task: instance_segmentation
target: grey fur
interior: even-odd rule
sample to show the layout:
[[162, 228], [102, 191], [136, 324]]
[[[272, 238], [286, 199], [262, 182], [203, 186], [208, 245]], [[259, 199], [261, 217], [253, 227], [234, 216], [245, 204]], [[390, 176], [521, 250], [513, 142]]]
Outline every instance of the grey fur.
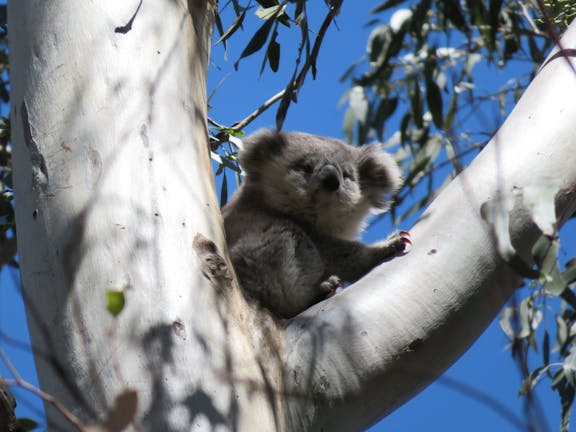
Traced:
[[223, 209], [226, 234], [233, 264], [245, 294], [254, 299], [279, 317], [290, 318], [328, 296], [329, 277], [336, 275], [344, 281], [354, 282], [380, 263], [404, 251], [406, 241], [398, 232], [383, 242], [368, 246], [356, 241], [370, 212], [382, 212], [388, 209], [387, 195], [396, 191], [401, 183], [400, 170], [390, 155], [384, 153], [378, 144], [360, 147], [352, 147], [338, 140], [298, 132], [282, 133], [262, 130], [244, 139], [244, 148], [239, 155], [240, 163], [246, 174], [245, 180], [230, 202]]

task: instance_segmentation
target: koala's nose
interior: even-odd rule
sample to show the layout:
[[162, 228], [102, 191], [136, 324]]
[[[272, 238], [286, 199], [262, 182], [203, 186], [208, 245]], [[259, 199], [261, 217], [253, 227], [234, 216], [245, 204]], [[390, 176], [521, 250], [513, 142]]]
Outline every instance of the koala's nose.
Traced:
[[322, 168], [320, 172], [321, 180], [321, 184], [323, 188], [329, 191], [335, 191], [339, 189], [340, 183], [340, 174], [338, 170], [334, 166], [330, 165], [327, 165]]

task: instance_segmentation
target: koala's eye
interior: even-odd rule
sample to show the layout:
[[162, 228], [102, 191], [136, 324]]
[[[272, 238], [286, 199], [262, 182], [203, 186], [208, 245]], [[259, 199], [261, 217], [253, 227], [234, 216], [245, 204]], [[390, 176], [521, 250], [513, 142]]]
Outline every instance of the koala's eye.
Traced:
[[355, 180], [354, 174], [353, 172], [348, 170], [344, 170], [343, 173], [343, 175], [344, 179]]
[[309, 175], [313, 173], [314, 168], [312, 164], [304, 161], [299, 161], [293, 165], [293, 169], [307, 175]]

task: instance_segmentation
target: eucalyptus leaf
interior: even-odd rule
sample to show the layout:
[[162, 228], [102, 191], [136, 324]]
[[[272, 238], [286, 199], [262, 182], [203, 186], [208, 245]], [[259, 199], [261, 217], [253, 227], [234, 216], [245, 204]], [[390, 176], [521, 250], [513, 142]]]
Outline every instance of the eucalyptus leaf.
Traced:
[[281, 52], [280, 44], [276, 40], [272, 40], [269, 45], [267, 52], [267, 57], [270, 67], [273, 72], [277, 72], [279, 68], [280, 56], [280, 50]]
[[514, 313], [514, 307], [508, 306], [502, 310], [499, 321], [499, 324], [504, 333], [508, 338], [509, 340], [513, 341], [515, 338], [515, 332], [512, 326], [511, 318], [513, 317]]
[[273, 5], [275, 6], [265, 7], [261, 7], [256, 10], [255, 15], [264, 20], [268, 20], [272, 18], [276, 15], [278, 14], [280, 8], [284, 7], [280, 5]]
[[562, 274], [562, 276], [566, 284], [571, 284], [575, 282], [576, 282], [576, 258], [573, 258], [566, 262], [565, 266], [565, 270]]
[[32, 431], [36, 429], [40, 428], [40, 424], [37, 422], [29, 418], [17, 418], [17, 423], [19, 427], [19, 432], [25, 432]]
[[461, 5], [458, 0], [442, 0], [439, 4], [442, 8], [445, 15], [459, 31], [466, 33], [469, 32], [469, 28], [463, 13]]
[[426, 84], [426, 95], [427, 103], [431, 113], [434, 124], [437, 128], [442, 129], [444, 120], [443, 116], [443, 112], [442, 97], [440, 89], [436, 82], [432, 80], [428, 80]]
[[542, 349], [543, 361], [544, 365], [548, 366], [550, 362], [550, 339], [549, 334], [547, 330], [545, 330], [543, 339], [542, 344]]
[[228, 38], [232, 36], [242, 25], [246, 14], [247, 9], [244, 9], [241, 14], [237, 17], [230, 27], [223, 33], [216, 43], [216, 45], [222, 42], [226, 42]]
[[118, 316], [124, 308], [125, 304], [125, 297], [123, 291], [112, 290], [108, 290], [106, 293], [107, 309], [114, 317]]
[[269, 19], [258, 29], [244, 49], [241, 54], [234, 66], [237, 69], [241, 59], [249, 56], [260, 50], [263, 46], [268, 38], [270, 32], [275, 21], [274, 19]]
[[220, 206], [223, 207], [228, 201], [228, 186], [226, 172], [225, 170], [223, 173], [221, 190], [220, 193]]
[[405, 2], [405, 0], [388, 0], [371, 9], [369, 13], [373, 14], [384, 11]]
[[366, 121], [368, 113], [368, 102], [366, 96], [365, 96], [363, 87], [359, 86], [354, 86], [350, 93], [350, 98], [349, 100], [350, 106], [355, 117], [359, 122], [363, 123]]

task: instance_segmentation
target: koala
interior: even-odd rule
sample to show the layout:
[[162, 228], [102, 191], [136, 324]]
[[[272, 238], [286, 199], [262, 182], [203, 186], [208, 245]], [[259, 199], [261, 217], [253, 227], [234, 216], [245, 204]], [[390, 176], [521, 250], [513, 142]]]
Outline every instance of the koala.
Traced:
[[357, 147], [352, 147], [339, 140], [298, 132], [279, 132], [262, 130], [246, 138], [239, 154], [239, 162], [245, 173], [245, 180], [229, 202], [222, 210], [231, 259], [244, 293], [281, 318], [291, 318], [337, 291], [344, 281], [355, 282], [380, 263], [406, 251], [410, 241], [408, 232], [397, 232], [384, 241], [369, 246], [357, 241], [370, 212], [387, 212], [389, 204], [387, 196], [397, 190], [401, 183], [400, 169], [390, 155], [383, 152], [379, 144]]

